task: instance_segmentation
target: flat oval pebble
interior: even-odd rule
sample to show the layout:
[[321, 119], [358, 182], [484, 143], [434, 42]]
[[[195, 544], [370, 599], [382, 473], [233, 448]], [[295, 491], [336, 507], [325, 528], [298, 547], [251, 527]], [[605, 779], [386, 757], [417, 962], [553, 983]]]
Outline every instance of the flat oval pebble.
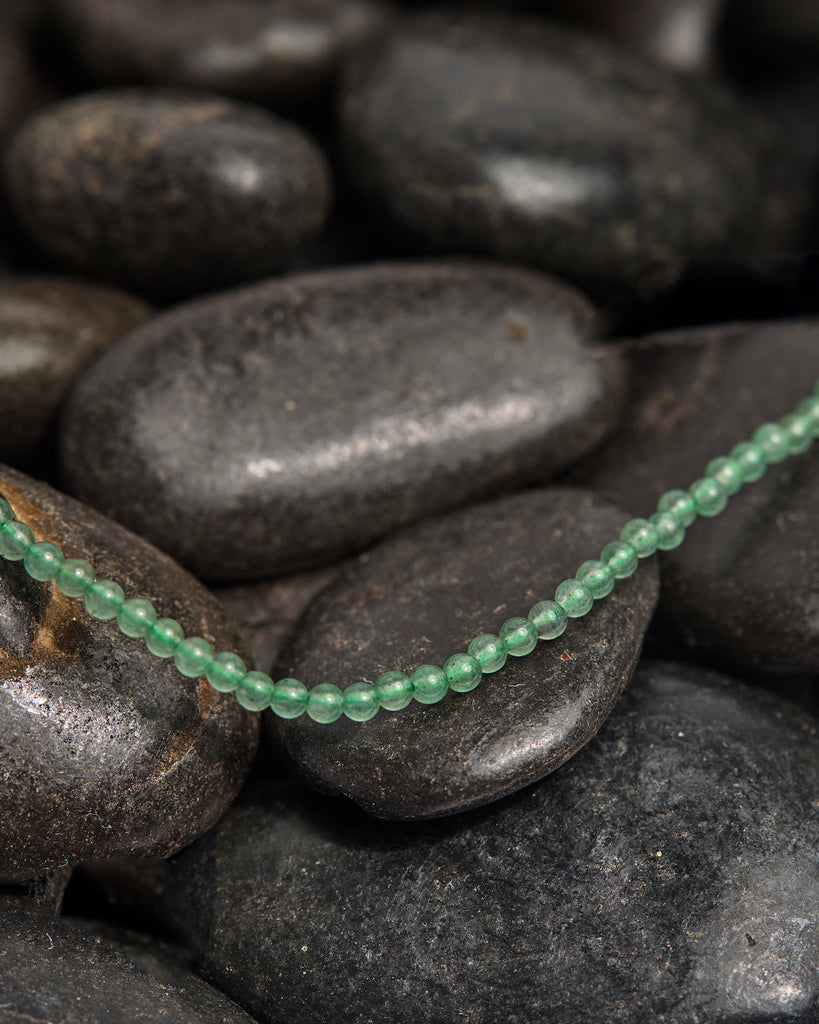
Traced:
[[[259, 720], [243, 710], [231, 695], [220, 695], [206, 681], [183, 678], [172, 664], [152, 656], [141, 641], [121, 635], [114, 620], [102, 622], [88, 615], [81, 601], [63, 596], [54, 585], [31, 580], [20, 562], [0, 562], [0, 819], [4, 825], [0, 850], [0, 878], [22, 879], [42, 876], [53, 867], [117, 855], [167, 856], [205, 831], [231, 803], [249, 769], [256, 747]], [[187, 635], [202, 635], [218, 649], [237, 650], [237, 633], [211, 595], [171, 560], [119, 526], [45, 485], [4, 467], [0, 469], [0, 492], [40, 539], [56, 542], [67, 556], [84, 558], [94, 565], [98, 577], [116, 580], [128, 595], [150, 599], [161, 616], [178, 619]]]
[[5, 180], [11, 206], [31, 240], [57, 263], [69, 269], [138, 289], [163, 293], [190, 292], [262, 276], [280, 267], [291, 249], [317, 234], [326, 218], [331, 194], [330, 173], [321, 151], [300, 127], [257, 108], [209, 95], [151, 89], [94, 92], [51, 105], [26, 123], [11, 145], [5, 161]]
[[673, 284], [693, 260], [732, 261], [782, 249], [803, 229], [809, 197], [806, 166], [788, 136], [711, 81], [686, 80], [599, 41], [543, 21], [472, 13], [433, 14], [408, 21], [351, 61], [341, 101], [342, 135], [351, 177], [374, 208], [435, 249], [485, 253], [539, 265], [607, 296], [623, 290], [643, 299]]
[[10, 459], [31, 451], [42, 438], [53, 420], [66, 393], [79, 373], [115, 339], [149, 315], [149, 309], [144, 303], [120, 291], [83, 281], [56, 277], [12, 277], [0, 280], [0, 459]]
[[[686, 488], [701, 476], [711, 459], [727, 453], [765, 421], [774, 421], [793, 411], [819, 378], [819, 324], [781, 321], [678, 330], [640, 339], [631, 346], [632, 394], [625, 418], [611, 441], [572, 472], [572, 481], [605, 492], [639, 516], [651, 515], [661, 494], [672, 488]], [[747, 485], [718, 517], [694, 522], [680, 548], [661, 554], [662, 576], [661, 616], [692, 649], [707, 652], [711, 659], [752, 672], [816, 674], [819, 658], [819, 446], [770, 468], [760, 481]]]
[[416, 264], [392, 263], [285, 278], [184, 305], [142, 326], [112, 348], [83, 376], [69, 401], [63, 425], [63, 466], [72, 491], [168, 551], [203, 578], [258, 579], [315, 564], [359, 548], [404, 523], [484, 494], [545, 478], [589, 450], [612, 426], [620, 409], [622, 376], [617, 358], [586, 343], [591, 327], [592, 309], [576, 292], [544, 276], [495, 264], [433, 262]]
[[395, 1024], [495, 1024], [500, 1020], [524, 1024], [669, 1024], [814, 1022], [819, 1014], [819, 884], [816, 867], [819, 850], [819, 744], [816, 720], [731, 680], [693, 667], [645, 664], [604, 727], [582, 752], [547, 779], [499, 804], [453, 818], [411, 826], [372, 821], [343, 801], [314, 797], [295, 786], [272, 788], [231, 809], [215, 829], [169, 863], [167, 883], [144, 893], [143, 904], [184, 930], [207, 977], [261, 1020], [324, 1024], [329, 1020]]

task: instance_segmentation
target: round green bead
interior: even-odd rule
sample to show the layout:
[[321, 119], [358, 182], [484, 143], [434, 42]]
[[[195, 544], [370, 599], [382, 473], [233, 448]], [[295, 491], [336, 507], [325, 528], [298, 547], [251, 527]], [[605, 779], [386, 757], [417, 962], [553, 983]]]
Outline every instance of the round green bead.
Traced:
[[723, 511], [727, 504], [728, 499], [724, 490], [716, 479], [709, 477], [703, 477], [693, 483], [689, 489], [697, 507], [698, 515], [705, 517], [713, 517]]
[[728, 496], [732, 496], [740, 490], [745, 482], [741, 466], [735, 459], [725, 456], [721, 456], [710, 461], [706, 467], [705, 476], [715, 478]]
[[576, 618], [584, 616], [593, 607], [594, 599], [589, 588], [575, 578], [571, 578], [562, 582], [558, 587], [555, 594], [555, 602], [563, 608], [569, 618]]
[[413, 698], [420, 703], [425, 704], [437, 703], [445, 696], [448, 690], [448, 681], [442, 669], [436, 666], [425, 664], [415, 669], [410, 678], [413, 688]]
[[548, 640], [555, 639], [564, 633], [568, 623], [568, 617], [564, 609], [555, 602], [546, 600], [537, 603], [529, 610], [528, 617], [537, 628], [540, 639]]
[[814, 440], [813, 425], [809, 417], [794, 413], [780, 419], [780, 426], [785, 430], [789, 440], [789, 454], [794, 455], [802, 454], [810, 448]]
[[656, 552], [658, 545], [658, 539], [656, 531], [652, 524], [646, 519], [639, 518], [631, 520], [625, 524], [621, 531], [620, 539], [633, 547], [639, 558], [647, 558]]
[[374, 686], [364, 681], [359, 681], [348, 686], [343, 692], [343, 706], [344, 714], [353, 721], [362, 722], [370, 720], [378, 713], [380, 705]]
[[498, 636], [491, 634], [483, 634], [473, 639], [469, 645], [468, 652], [479, 662], [483, 674], [489, 674], [498, 671], [505, 665], [508, 655], [507, 649]]
[[395, 711], [402, 710], [412, 702], [412, 683], [407, 675], [398, 671], [392, 670], [384, 673], [376, 680], [375, 686], [380, 705], [384, 710]]
[[9, 522], [13, 521], [15, 517], [10, 503], [5, 498], [0, 498], [0, 523]]
[[810, 426], [811, 432], [814, 439], [819, 438], [819, 396], [810, 396], [799, 403], [796, 410], [797, 414], [806, 418]]
[[157, 614], [152, 604], [146, 600], [138, 597], [126, 600], [117, 614], [117, 623], [121, 631], [126, 635], [132, 637], [144, 637], [148, 629], [157, 620]]
[[767, 423], [754, 430], [751, 440], [763, 450], [768, 464], [777, 464], [787, 458], [790, 453], [790, 441], [786, 430], [776, 423]]
[[64, 560], [63, 553], [57, 545], [47, 541], [32, 544], [26, 553], [23, 563], [26, 570], [33, 579], [43, 582], [53, 580], [56, 576]]
[[122, 588], [115, 582], [108, 580], [97, 580], [88, 587], [84, 595], [84, 600], [87, 611], [96, 618], [103, 620], [108, 620], [116, 618], [125, 600]]
[[214, 658], [214, 650], [210, 643], [200, 637], [187, 637], [180, 642], [173, 653], [174, 662], [179, 672], [187, 677], [195, 678], [206, 674]]
[[162, 658], [172, 657], [175, 651], [184, 638], [184, 633], [180, 624], [175, 620], [168, 618], [161, 618], [150, 626], [145, 637], [145, 642], [149, 651], [156, 656]]
[[339, 688], [333, 684], [323, 683], [312, 688], [309, 692], [307, 708], [307, 713], [310, 718], [319, 723], [328, 724], [337, 720], [343, 714], [343, 695]]
[[73, 598], [83, 596], [88, 588], [95, 581], [95, 574], [92, 565], [83, 559], [75, 558], [65, 559], [59, 568], [55, 580], [58, 590], [65, 595]]
[[677, 489], [666, 492], [659, 500], [657, 507], [658, 513], [668, 513], [674, 516], [683, 527], [688, 527], [695, 521], [697, 514], [695, 502], [687, 491]]
[[278, 681], [275, 685], [270, 702], [270, 707], [277, 716], [286, 719], [293, 719], [298, 717], [307, 709], [309, 698], [309, 692], [301, 681], [291, 678], [285, 678]]
[[236, 686], [235, 695], [239, 704], [246, 709], [252, 711], [261, 711], [268, 707], [274, 690], [273, 680], [265, 673], [258, 671], [250, 671], [245, 674]]
[[521, 657], [529, 654], [536, 647], [539, 638], [537, 627], [528, 618], [514, 617], [504, 622], [499, 631], [499, 637], [504, 644], [509, 655], [516, 657]]
[[483, 673], [479, 662], [474, 656], [464, 653], [456, 653], [445, 662], [443, 669], [448, 681], [449, 688], [457, 692], [468, 692], [474, 689], [480, 683]]
[[673, 513], [667, 512], [659, 512], [651, 515], [650, 520], [658, 535], [658, 550], [672, 550], [680, 546], [685, 536], [685, 528]]
[[615, 578], [610, 568], [600, 560], [590, 560], [583, 563], [576, 572], [575, 578], [587, 587], [595, 600], [602, 599], [611, 592], [615, 584]]
[[609, 568], [616, 579], [624, 579], [633, 575], [637, 568], [639, 563], [638, 555], [632, 545], [621, 541], [613, 541], [606, 545], [601, 552], [600, 559]]
[[764, 476], [768, 468], [768, 462], [764, 451], [759, 445], [746, 441], [738, 444], [731, 450], [730, 457], [739, 464], [744, 483], [755, 482]]
[[236, 654], [232, 652], [220, 652], [213, 659], [205, 674], [208, 681], [213, 688], [220, 692], [233, 692], [247, 672], [247, 668], [243, 660]]
[[35, 543], [33, 531], [27, 524], [13, 520], [4, 522], [0, 527], [0, 556], [11, 561], [18, 561], [23, 559], [31, 546]]

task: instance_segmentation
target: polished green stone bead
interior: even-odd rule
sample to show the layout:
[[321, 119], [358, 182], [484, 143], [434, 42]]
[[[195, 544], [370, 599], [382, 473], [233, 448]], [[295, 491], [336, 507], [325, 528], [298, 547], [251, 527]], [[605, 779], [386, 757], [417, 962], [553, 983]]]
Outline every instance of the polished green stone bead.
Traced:
[[443, 669], [448, 681], [449, 688], [457, 692], [468, 692], [474, 689], [480, 683], [483, 673], [479, 662], [474, 656], [464, 653], [455, 653], [444, 663]]
[[246, 709], [252, 711], [261, 711], [268, 707], [274, 690], [273, 680], [265, 673], [253, 670], [246, 673], [236, 686], [235, 695], [239, 704]]
[[689, 527], [695, 520], [697, 515], [695, 502], [688, 492], [680, 489], [675, 489], [664, 493], [658, 502], [657, 509], [658, 513], [671, 513], [683, 527]]
[[784, 417], [780, 421], [780, 425], [786, 432], [789, 442], [789, 454], [794, 455], [802, 454], [810, 448], [814, 440], [813, 425], [809, 417], [794, 413]]
[[420, 703], [425, 704], [437, 703], [445, 696], [449, 688], [446, 676], [442, 669], [436, 666], [425, 664], [415, 669], [410, 678], [413, 688], [413, 698]]
[[343, 692], [343, 706], [344, 714], [353, 721], [362, 722], [370, 720], [378, 713], [380, 705], [374, 686], [366, 681], [359, 681], [348, 686]]
[[175, 651], [184, 638], [184, 633], [180, 624], [175, 620], [168, 618], [161, 618], [150, 626], [145, 637], [145, 642], [149, 651], [160, 658], [167, 658], [172, 657]]
[[624, 579], [633, 575], [637, 568], [639, 563], [638, 555], [632, 545], [621, 541], [613, 541], [606, 545], [601, 552], [600, 559], [609, 568], [616, 579]]
[[123, 589], [115, 582], [108, 580], [97, 580], [88, 587], [84, 595], [84, 600], [87, 611], [96, 618], [103, 620], [115, 619], [125, 601]]
[[658, 544], [658, 539], [656, 531], [652, 524], [647, 519], [637, 518], [626, 523], [621, 531], [620, 539], [633, 547], [639, 558], [647, 558], [656, 552]]
[[138, 597], [126, 600], [117, 614], [117, 623], [121, 631], [126, 635], [132, 637], [144, 637], [148, 629], [157, 620], [157, 614], [152, 604], [146, 600]]
[[537, 628], [528, 618], [514, 617], [505, 621], [499, 631], [499, 636], [510, 656], [521, 657], [529, 654], [537, 645], [539, 637]]
[[760, 446], [764, 452], [768, 464], [777, 464], [787, 458], [790, 453], [790, 444], [787, 431], [776, 423], [766, 423], [755, 430], [751, 439], [754, 443]]
[[602, 599], [611, 592], [615, 584], [615, 578], [610, 568], [600, 560], [590, 560], [583, 563], [576, 572], [575, 578], [587, 587], [595, 600]]
[[309, 699], [309, 692], [301, 681], [291, 678], [285, 678], [278, 681], [275, 685], [270, 702], [270, 707], [277, 716], [286, 719], [293, 719], [298, 717], [306, 711]]
[[26, 553], [23, 563], [26, 570], [32, 578], [42, 582], [53, 580], [56, 576], [64, 560], [63, 553], [57, 545], [47, 541], [43, 541], [31, 545]]
[[14, 514], [10, 504], [5, 498], [0, 498], [0, 523], [10, 522], [14, 520]]
[[243, 660], [235, 653], [226, 651], [215, 655], [210, 664], [205, 674], [208, 681], [213, 688], [220, 692], [233, 692], [247, 672], [247, 668]]
[[796, 410], [797, 414], [804, 417], [808, 420], [812, 434], [814, 439], [819, 438], [819, 395], [808, 397], [799, 403]]
[[375, 686], [380, 705], [384, 710], [395, 711], [402, 710], [412, 702], [412, 683], [407, 675], [398, 671], [392, 670], [384, 673], [376, 680]]
[[651, 515], [650, 520], [658, 535], [658, 550], [672, 550], [680, 546], [685, 536], [685, 528], [672, 512], [658, 512]]
[[210, 643], [201, 637], [187, 637], [180, 642], [173, 653], [174, 662], [179, 672], [187, 677], [194, 678], [204, 675], [209, 669], [214, 657], [214, 650]]
[[483, 674], [489, 674], [498, 671], [505, 665], [508, 655], [507, 649], [498, 636], [491, 634], [483, 634], [473, 639], [467, 650], [479, 662]]
[[11, 561], [18, 561], [23, 559], [31, 546], [35, 543], [33, 531], [27, 524], [14, 520], [3, 523], [0, 527], [0, 556]]
[[568, 623], [568, 617], [564, 609], [555, 602], [547, 600], [536, 603], [529, 611], [528, 617], [537, 628], [540, 639], [548, 640], [555, 639], [564, 633]]
[[764, 451], [759, 445], [746, 441], [738, 444], [730, 451], [730, 457], [738, 463], [745, 483], [755, 482], [764, 476], [768, 468], [768, 462]]
[[716, 479], [709, 477], [703, 477], [693, 483], [689, 489], [697, 507], [698, 515], [705, 517], [713, 517], [723, 511], [727, 504], [728, 499], [724, 490]]
[[343, 695], [339, 688], [333, 684], [323, 683], [312, 688], [309, 692], [307, 711], [308, 716], [316, 722], [328, 724], [337, 720], [343, 714]]
[[732, 496], [740, 490], [745, 482], [741, 465], [733, 457], [721, 456], [710, 461], [706, 467], [705, 476], [715, 478], [728, 496]]
[[569, 618], [575, 618], [582, 617], [590, 611], [594, 603], [594, 599], [589, 588], [575, 578], [571, 578], [562, 582], [558, 587], [555, 594], [555, 602], [563, 608]]
[[65, 595], [73, 598], [83, 596], [87, 589], [95, 581], [95, 574], [92, 565], [83, 559], [75, 558], [65, 559], [59, 568], [55, 580], [58, 590]]

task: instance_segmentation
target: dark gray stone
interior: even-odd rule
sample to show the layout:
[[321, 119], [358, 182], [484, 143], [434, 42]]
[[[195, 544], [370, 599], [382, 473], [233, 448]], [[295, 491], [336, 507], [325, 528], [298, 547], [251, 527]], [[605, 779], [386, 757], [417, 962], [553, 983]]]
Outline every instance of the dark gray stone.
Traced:
[[393, 263], [292, 277], [190, 303], [150, 322], [113, 347], [82, 377], [66, 407], [62, 464], [74, 492], [167, 550], [201, 576], [222, 580], [257, 579], [312, 565], [355, 549], [415, 518], [452, 507], [480, 495], [545, 478], [589, 450], [613, 424], [621, 406], [622, 382], [618, 358], [586, 344], [593, 314], [580, 295], [543, 275], [496, 265], [443, 262]]
[[11, 10], [8, 18], [4, 9], [0, 14], [0, 146], [4, 146], [15, 129], [35, 110], [53, 98], [53, 90], [42, 80], [33, 60], [27, 35]]
[[[570, 474], [574, 482], [603, 491], [641, 517], [653, 512], [660, 494], [675, 487], [685, 488], [702, 475], [708, 462], [749, 437], [758, 426], [791, 412], [819, 377], [819, 323], [777, 322], [682, 330], [640, 339], [631, 346], [632, 394], [626, 417], [612, 440]], [[695, 521], [680, 549], [661, 554], [662, 577], [661, 616], [689, 646], [725, 664], [754, 672], [819, 674], [819, 493], [819, 448], [770, 468], [765, 478], [744, 488], [717, 518]]]
[[[242, 710], [231, 696], [218, 694], [205, 680], [185, 679], [171, 664], [151, 656], [141, 641], [124, 637], [113, 621], [101, 622], [87, 614], [81, 602], [62, 596], [53, 585], [32, 581], [20, 563], [1, 562], [0, 571], [0, 816], [3, 826], [0, 848], [0, 876], [19, 879], [40, 876], [50, 869], [84, 859], [129, 854], [167, 856], [206, 830], [231, 803], [248, 771], [256, 748], [258, 718]], [[127, 593], [151, 599], [160, 615], [178, 619], [187, 634], [202, 635], [220, 649], [236, 649], [237, 634], [212, 596], [171, 560], [125, 530], [70, 498], [4, 467], [0, 471], [0, 492], [40, 539], [54, 540], [68, 556], [90, 559], [100, 577], [115, 579]]]
[[9, 459], [31, 451], [42, 438], [54, 418], [65, 395], [79, 372], [116, 338], [148, 316], [150, 310], [142, 302], [122, 292], [82, 281], [55, 277], [27, 277], [0, 279], [0, 458]]
[[341, 102], [342, 133], [352, 178], [376, 208], [436, 249], [487, 253], [540, 265], [606, 296], [624, 290], [643, 299], [671, 285], [694, 260], [739, 261], [786, 246], [803, 227], [809, 198], [807, 166], [787, 135], [711, 81], [684, 79], [599, 41], [542, 21], [441, 12], [408, 21], [350, 63]]
[[[326, 792], [348, 795], [367, 812], [390, 819], [429, 818], [483, 805], [526, 786], [558, 767], [590, 739], [605, 720], [633, 671], [659, 593], [656, 566], [649, 563], [555, 641], [542, 644], [527, 657], [509, 658], [506, 666], [468, 694], [451, 693], [434, 707], [414, 703], [400, 712], [383, 712], [364, 725], [344, 719], [322, 726], [306, 717], [285, 722], [269, 712], [268, 727], [310, 782]], [[420, 664], [442, 665], [449, 655], [466, 649], [472, 637], [496, 632], [507, 618], [526, 615], [535, 602], [553, 597], [556, 586], [618, 534], [628, 515], [591, 495], [564, 489], [542, 489], [471, 507], [405, 531], [364, 554], [312, 604], [276, 667], [275, 678], [294, 677], [307, 683], [333, 682], [343, 687], [361, 678], [373, 683], [382, 672], [395, 668], [409, 673]]]
[[213, 96], [146, 89], [96, 92], [54, 104], [27, 122], [6, 154], [5, 178], [11, 206], [32, 241], [50, 257], [67, 268], [139, 289], [164, 293], [195, 291], [260, 276], [279, 268], [292, 248], [319, 232], [332, 196], [328, 166], [320, 150], [299, 127], [257, 108]]

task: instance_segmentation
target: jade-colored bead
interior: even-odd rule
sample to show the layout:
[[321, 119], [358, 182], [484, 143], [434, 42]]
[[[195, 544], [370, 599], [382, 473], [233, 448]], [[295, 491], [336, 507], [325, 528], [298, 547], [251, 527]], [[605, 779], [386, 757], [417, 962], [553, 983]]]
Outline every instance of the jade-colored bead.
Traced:
[[27, 524], [15, 520], [11, 520], [0, 525], [0, 556], [11, 561], [18, 561], [23, 559], [31, 546], [35, 543], [33, 531]]
[[723, 511], [727, 504], [728, 498], [723, 488], [716, 479], [709, 477], [703, 477], [693, 483], [689, 489], [697, 507], [698, 515], [705, 517], [713, 517]]
[[286, 719], [293, 719], [299, 717], [307, 709], [309, 698], [309, 692], [301, 681], [291, 678], [285, 678], [276, 682], [270, 702], [270, 707], [277, 716]]
[[83, 596], [88, 588], [95, 581], [95, 574], [92, 565], [83, 559], [75, 558], [65, 559], [59, 568], [55, 580], [58, 590], [65, 595], [73, 598]]
[[319, 723], [328, 724], [337, 720], [343, 714], [343, 695], [339, 688], [333, 684], [323, 683], [312, 688], [309, 692], [307, 708], [307, 713], [310, 718]]
[[651, 516], [650, 520], [658, 535], [658, 550], [672, 550], [680, 546], [685, 536], [685, 528], [671, 512], [658, 512]]
[[705, 473], [706, 477], [711, 477], [717, 480], [728, 496], [733, 496], [741, 489], [744, 483], [742, 468], [735, 459], [725, 456], [720, 456], [710, 461], [706, 467]]
[[811, 432], [814, 439], [819, 438], [819, 396], [810, 396], [799, 403], [796, 410], [797, 414], [806, 418], [810, 426]]
[[184, 633], [180, 624], [175, 620], [168, 618], [161, 618], [150, 626], [145, 637], [145, 642], [149, 651], [156, 656], [162, 658], [172, 657], [175, 651], [184, 638]]
[[738, 463], [745, 483], [755, 482], [764, 476], [768, 468], [768, 462], [764, 451], [759, 445], [746, 441], [738, 444], [730, 451], [730, 457]]
[[587, 587], [595, 600], [602, 599], [611, 592], [615, 584], [614, 575], [606, 564], [598, 560], [590, 560], [583, 563], [576, 572], [575, 578]]
[[564, 609], [555, 602], [547, 600], [536, 603], [529, 611], [528, 618], [536, 626], [540, 639], [547, 640], [555, 639], [564, 633], [568, 623], [568, 617]]
[[789, 454], [794, 455], [802, 454], [810, 448], [814, 440], [813, 425], [809, 417], [794, 413], [780, 419], [780, 426], [785, 430], [789, 440]]
[[117, 614], [117, 623], [121, 631], [129, 637], [144, 637], [148, 629], [157, 620], [157, 614], [152, 604], [146, 600], [138, 597], [126, 600]]
[[787, 458], [790, 453], [790, 442], [786, 430], [776, 423], [767, 423], [754, 430], [751, 440], [763, 450], [768, 464], [777, 464]]
[[195, 678], [206, 674], [214, 658], [214, 650], [210, 643], [201, 637], [187, 637], [180, 642], [173, 653], [174, 662], [179, 672], [187, 677]]
[[474, 656], [464, 653], [455, 653], [444, 663], [443, 669], [448, 681], [449, 688], [457, 692], [468, 692], [474, 689], [480, 683], [483, 673], [479, 662]]
[[639, 518], [631, 520], [625, 524], [621, 531], [620, 539], [633, 547], [639, 558], [647, 558], [656, 552], [658, 545], [658, 539], [656, 531], [652, 524], [647, 519]]
[[563, 608], [569, 618], [580, 618], [590, 611], [594, 603], [594, 599], [589, 588], [575, 578], [571, 578], [562, 582], [558, 587], [555, 594], [555, 602]]
[[123, 591], [119, 584], [109, 580], [97, 580], [88, 587], [84, 595], [84, 600], [87, 611], [96, 618], [103, 620], [108, 620], [116, 618], [125, 600]]
[[33, 544], [27, 551], [23, 562], [25, 569], [33, 579], [43, 582], [53, 580], [56, 576], [64, 560], [63, 553], [57, 545], [47, 541], [43, 541]]
[[501, 669], [507, 661], [508, 653], [505, 646], [498, 636], [491, 634], [483, 634], [473, 639], [467, 650], [479, 662], [483, 674], [493, 673]]
[[410, 678], [413, 688], [413, 698], [420, 703], [425, 704], [437, 703], [445, 696], [449, 688], [446, 676], [442, 669], [436, 666], [425, 664], [415, 669]]
[[268, 707], [274, 690], [273, 680], [265, 673], [258, 671], [250, 671], [245, 674], [236, 686], [235, 695], [239, 704], [246, 709], [252, 711], [261, 711]]
[[658, 513], [671, 513], [683, 527], [688, 527], [694, 522], [697, 516], [696, 506], [692, 497], [688, 492], [680, 489], [675, 489], [664, 493], [658, 502], [657, 509]]
[[407, 675], [398, 671], [392, 670], [384, 673], [376, 680], [375, 686], [380, 705], [384, 710], [395, 711], [402, 710], [412, 702], [412, 683]]
[[14, 514], [10, 504], [5, 498], [0, 498], [0, 523], [10, 522], [14, 520]]
[[364, 681], [359, 681], [348, 686], [343, 692], [343, 706], [344, 714], [353, 721], [362, 722], [372, 719], [379, 711], [379, 700], [373, 685]]
[[226, 651], [215, 655], [206, 673], [206, 677], [211, 686], [219, 692], [233, 692], [247, 672], [247, 668], [243, 660], [235, 653]]
[[600, 560], [606, 564], [616, 579], [624, 579], [633, 575], [637, 568], [639, 563], [638, 555], [632, 545], [622, 541], [613, 541], [606, 545], [601, 552]]
[[521, 657], [529, 654], [536, 647], [539, 638], [536, 626], [526, 618], [514, 617], [505, 621], [499, 631], [499, 636], [510, 656]]

